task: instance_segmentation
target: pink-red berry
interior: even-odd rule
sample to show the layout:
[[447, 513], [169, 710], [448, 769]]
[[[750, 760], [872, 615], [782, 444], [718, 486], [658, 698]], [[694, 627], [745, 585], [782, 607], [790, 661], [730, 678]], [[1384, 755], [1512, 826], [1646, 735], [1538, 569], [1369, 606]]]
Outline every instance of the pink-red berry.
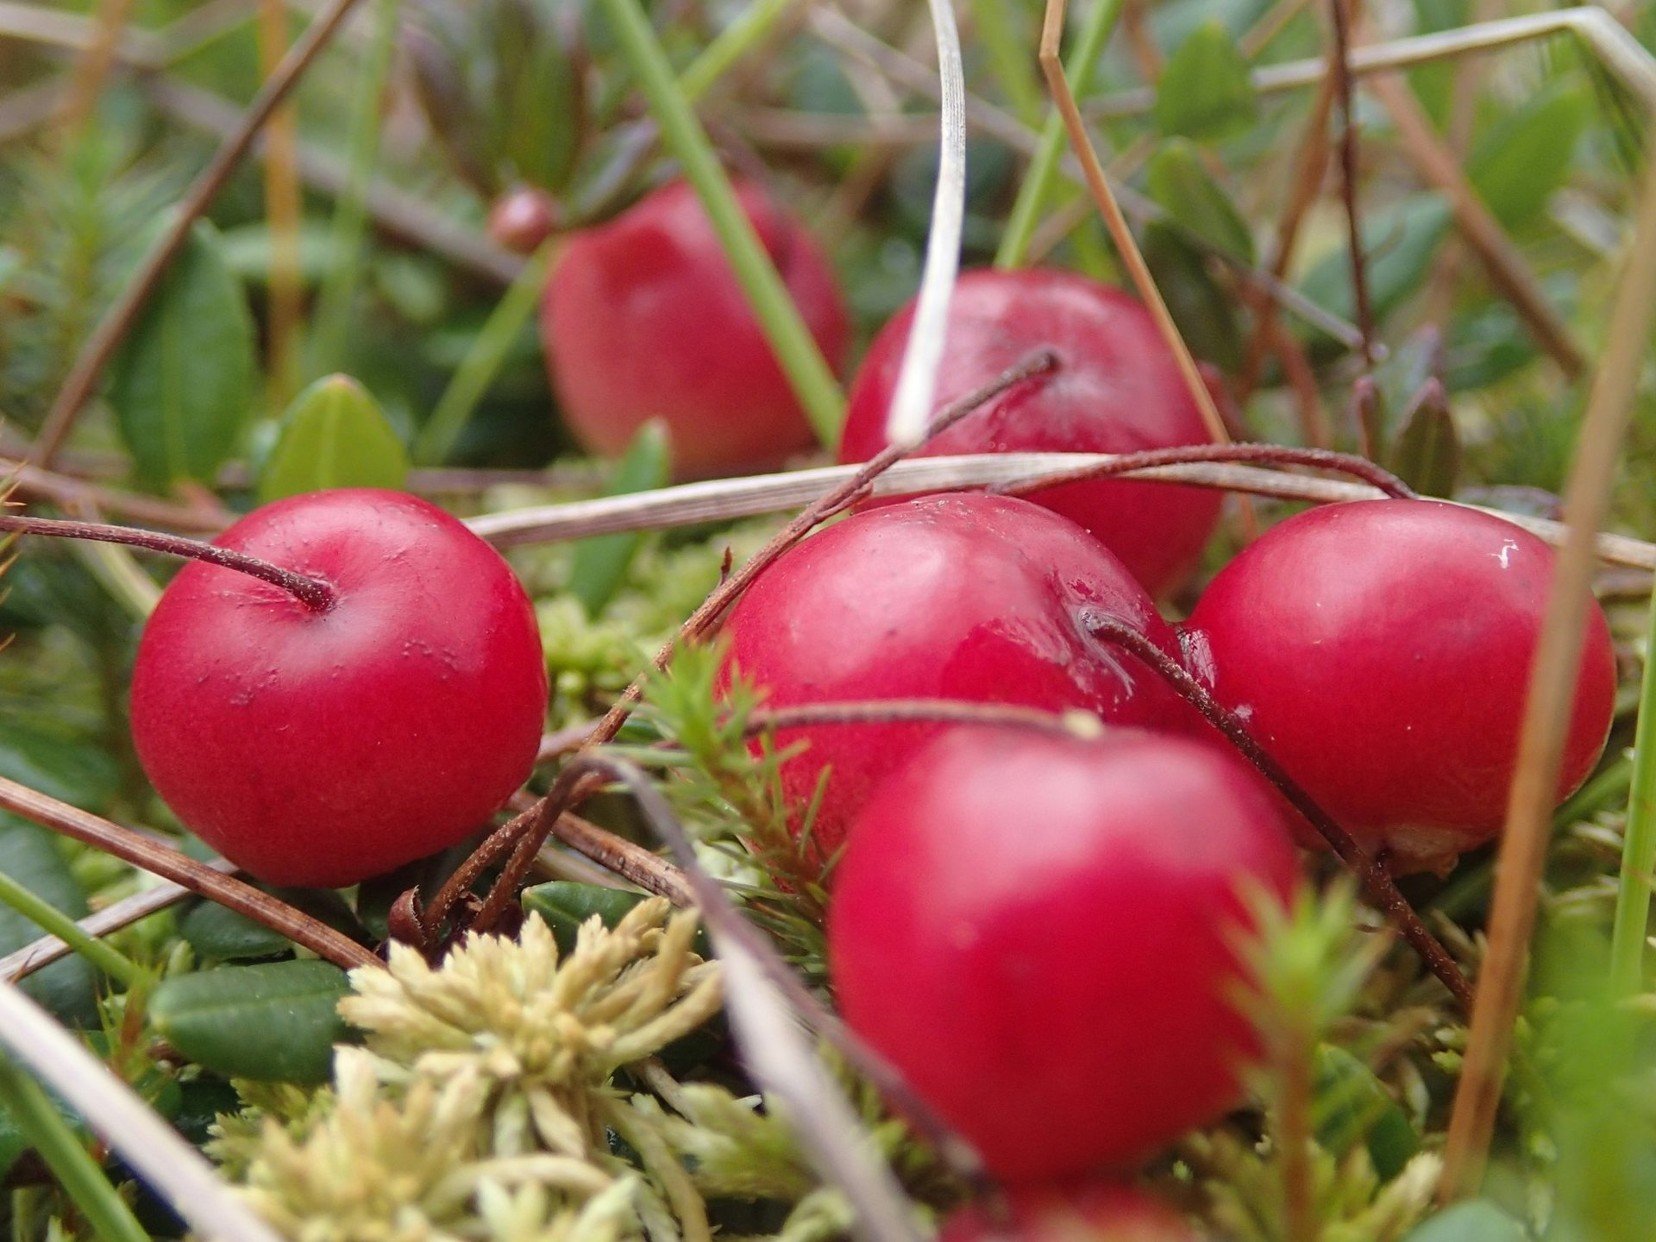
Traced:
[[1129, 1185], [1107, 1182], [1086, 1182], [1078, 1184], [1015, 1188], [1000, 1205], [972, 1204], [957, 1211], [946, 1220], [937, 1242], [1197, 1242], [1197, 1234], [1175, 1210]]
[[[744, 595], [726, 622], [727, 666], [763, 690], [767, 707], [925, 698], [1089, 711], [1117, 723], [1192, 728], [1200, 723], [1148, 668], [1089, 634], [1088, 620], [1105, 615], [1129, 622], [1172, 655], [1178, 640], [1141, 587], [1111, 554], [1072, 523], [1024, 500], [952, 493], [868, 509], [809, 538], [768, 569]], [[852, 817], [878, 781], [938, 731], [935, 723], [818, 725], [779, 731], [778, 746], [809, 745], [782, 767], [785, 792], [795, 808], [811, 803], [826, 769], [829, 780], [811, 831], [819, 859], [838, 850]]]
[[[980, 387], [1039, 348], [1051, 349], [1058, 358], [1057, 372], [1016, 387], [929, 442], [921, 452], [928, 455], [1018, 451], [1128, 452], [1208, 442], [1210, 433], [1151, 317], [1139, 302], [1117, 289], [1065, 271], [1039, 270], [978, 270], [963, 274], [955, 290], [937, 394], [938, 408]], [[1218, 518], [1220, 493], [1191, 487], [1106, 480], [1056, 486], [1034, 493], [1031, 498], [1078, 523], [1107, 545], [1153, 594], [1178, 584], [1194, 565]], [[884, 427], [913, 317], [912, 304], [888, 323], [871, 347], [854, 383], [840, 454], [842, 462], [865, 461], [884, 446]]]
[[1203, 742], [1122, 729], [1090, 742], [1017, 729], [954, 728], [897, 771], [875, 792], [852, 828], [829, 908], [829, 975], [849, 1026], [900, 1069], [922, 1098], [981, 1153], [992, 1175], [1011, 1182], [1037, 1182], [1095, 1170], [1132, 1168], [1192, 1127], [1213, 1121], [1237, 1100], [1237, 1072], [1256, 1044], [1233, 996], [1243, 975], [1235, 945], [1249, 917], [1242, 889], [1286, 899], [1295, 881], [1295, 852], [1269, 792], [1250, 771]]
[[[552, 378], [567, 425], [585, 448], [600, 455], [618, 455], [645, 421], [660, 417], [669, 429], [676, 471], [694, 477], [766, 467], [813, 443], [812, 430], [734, 275], [705, 212], [688, 183], [678, 180], [656, 191], [612, 221], [572, 237], [550, 278], [540, 320]], [[842, 364], [848, 342], [848, 320], [833, 273], [809, 233], [756, 186], [742, 183], [737, 196], [830, 366]]]
[[335, 886], [359, 881], [454, 844], [480, 828], [530, 774], [547, 704], [546, 670], [534, 613], [523, 590], [500, 555], [449, 514], [414, 496], [374, 490], [340, 490], [298, 496], [265, 506], [235, 524], [215, 541], [331, 585], [333, 605], [316, 612], [276, 586], [233, 570], [191, 561], [173, 579], [143, 631], [132, 683], [132, 730], [139, 757], [154, 786], [182, 822], [223, 855], [261, 879], [277, 884]]
[[[1439, 501], [1379, 500], [1325, 506], [1293, 517], [1268, 532], [1215, 577], [1192, 616], [1185, 637], [1192, 667], [1210, 680], [1216, 697], [1239, 713], [1254, 736], [1326, 811], [1369, 848], [1386, 851], [1395, 870], [1440, 868], [1497, 833], [1504, 817], [1533, 657], [1553, 571], [1554, 551], [1536, 537], [1499, 517]], [[1591, 607], [1557, 796], [1565, 797], [1587, 777], [1601, 753], [1613, 713], [1615, 675], [1610, 633], [1601, 609]]]

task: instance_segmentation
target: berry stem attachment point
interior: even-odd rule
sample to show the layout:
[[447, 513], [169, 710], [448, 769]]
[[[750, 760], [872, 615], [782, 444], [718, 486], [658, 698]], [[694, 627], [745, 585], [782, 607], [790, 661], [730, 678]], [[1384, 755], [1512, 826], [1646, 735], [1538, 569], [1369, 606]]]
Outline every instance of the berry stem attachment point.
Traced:
[[1471, 987], [1451, 955], [1401, 893], [1389, 873], [1323, 809], [1304, 790], [1251, 735], [1238, 717], [1217, 701], [1188, 670], [1129, 625], [1110, 617], [1095, 617], [1088, 620], [1088, 629], [1095, 637], [1122, 647], [1153, 670], [1190, 704], [1307, 819], [1359, 881], [1369, 899], [1388, 915], [1425, 963], [1468, 1012], [1474, 999]]
[[326, 612], [338, 600], [334, 587], [325, 581], [291, 571], [247, 554], [183, 536], [118, 525], [38, 517], [13, 513], [0, 513], [0, 531], [4, 531], [123, 545], [204, 562], [247, 574], [288, 592], [313, 612]]

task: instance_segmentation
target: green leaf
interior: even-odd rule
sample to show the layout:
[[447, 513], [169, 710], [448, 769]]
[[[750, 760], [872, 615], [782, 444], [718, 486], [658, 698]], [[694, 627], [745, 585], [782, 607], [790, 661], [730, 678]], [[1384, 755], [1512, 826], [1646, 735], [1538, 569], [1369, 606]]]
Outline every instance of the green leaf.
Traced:
[[1466, 171], [1477, 192], [1502, 225], [1509, 229], [1519, 228], [1539, 215], [1554, 192], [1569, 179], [1575, 149], [1591, 118], [1594, 105], [1587, 91], [1573, 84], [1554, 83], [1501, 120], [1475, 147]]
[[1257, 119], [1258, 105], [1248, 66], [1234, 37], [1216, 18], [1196, 27], [1167, 62], [1157, 89], [1153, 118], [1163, 135], [1179, 135], [1203, 141], [1213, 141], [1247, 131]]
[[311, 959], [228, 967], [168, 978], [157, 987], [150, 1002], [150, 1016], [157, 1031], [185, 1057], [221, 1075], [267, 1081], [322, 1083], [330, 1076], [333, 1045], [347, 1036], [349, 1030], [337, 1014], [337, 1001], [350, 991], [344, 972], [331, 964]]
[[1424, 392], [1393, 446], [1391, 470], [1422, 494], [1445, 497], [1452, 497], [1458, 477], [1461, 458], [1461, 447], [1457, 429], [1440, 383], [1430, 380], [1431, 388]]
[[[287, 937], [247, 916], [210, 901], [204, 901], [188, 912], [180, 922], [180, 933], [201, 959], [231, 962], [273, 957], [291, 953], [295, 946]], [[345, 900], [332, 889], [267, 889], [284, 901], [347, 935], [361, 936], [366, 934]]]
[[76, 734], [69, 726], [42, 713], [22, 717], [9, 713], [0, 732], [0, 775], [40, 791], [52, 797], [88, 809], [98, 808], [114, 795], [119, 785], [119, 772], [115, 759], [106, 749]]
[[[1372, 214], [1363, 224], [1363, 240], [1371, 305], [1377, 319], [1382, 319], [1418, 289], [1424, 281], [1440, 243], [1448, 232], [1453, 215], [1446, 199], [1435, 193], [1423, 193], [1411, 197], [1390, 209]], [[1322, 256], [1301, 283], [1302, 292], [1319, 304], [1349, 319], [1355, 315], [1348, 248], [1341, 244]]]
[[[642, 532], [601, 536], [581, 541], [576, 545], [569, 589], [582, 604], [589, 617], [598, 617], [622, 584], [627, 570], [643, 540]], [[615, 471], [605, 495], [615, 496], [645, 491], [666, 485], [671, 475], [670, 440], [664, 424], [652, 419], [639, 429]]]
[[282, 417], [278, 437], [259, 479], [259, 495], [265, 501], [329, 488], [350, 487], [402, 488], [406, 483], [409, 464], [406, 451], [374, 399], [353, 378], [336, 374], [317, 381], [298, 395]]
[[222, 255], [216, 231], [200, 221], [111, 363], [108, 396], [140, 478], [159, 489], [181, 480], [210, 481], [220, 465], [235, 452], [252, 405], [256, 381], [255, 329], [241, 286]]
[[1236, 313], [1236, 300], [1219, 287], [1208, 270], [1206, 260], [1175, 227], [1157, 220], [1146, 229], [1142, 243], [1144, 255], [1171, 314], [1194, 354], [1228, 372], [1239, 367], [1243, 348]]
[[1151, 197], [1171, 219], [1199, 239], [1251, 266], [1255, 261], [1254, 240], [1246, 223], [1224, 190], [1206, 171], [1195, 145], [1183, 138], [1172, 138], [1158, 150], [1147, 167], [1147, 187]]
[[[0, 815], [0, 871], [70, 917], [81, 920], [89, 913], [86, 897], [46, 829]], [[96, 1026], [97, 1018], [93, 973], [85, 961], [72, 955], [31, 975], [23, 982], [23, 990], [61, 1019], [79, 1026]], [[44, 933], [34, 922], [6, 906], [0, 906], [0, 955], [9, 954], [41, 938]]]
[[1521, 1224], [1489, 1202], [1479, 1200], [1457, 1204], [1431, 1217], [1406, 1236], [1405, 1242], [1524, 1242], [1528, 1236]]
[[1365, 1143], [1376, 1170], [1384, 1181], [1395, 1177], [1418, 1150], [1421, 1142], [1411, 1122], [1367, 1066], [1339, 1046], [1325, 1045], [1318, 1049], [1316, 1060], [1316, 1132], [1319, 1143], [1336, 1156], [1343, 1156], [1359, 1142]]

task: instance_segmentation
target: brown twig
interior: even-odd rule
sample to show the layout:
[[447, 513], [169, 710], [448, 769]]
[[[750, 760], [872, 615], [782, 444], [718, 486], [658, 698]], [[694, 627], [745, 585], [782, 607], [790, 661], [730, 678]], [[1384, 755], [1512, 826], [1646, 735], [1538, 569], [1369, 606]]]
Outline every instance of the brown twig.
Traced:
[[155, 498], [104, 487], [69, 475], [46, 470], [0, 456], [0, 476], [21, 495], [75, 509], [90, 505], [101, 511], [128, 517], [147, 524], [178, 530], [212, 533], [223, 529], [232, 516], [226, 511], [211, 512], [194, 506], [179, 505]]
[[130, 14], [133, 0], [102, 0], [98, 8], [94, 38], [83, 50], [73, 70], [70, 87], [64, 99], [59, 119], [61, 141], [66, 145], [73, 143], [95, 108], [105, 82], [118, 57], [118, 51]]
[[226, 139], [191, 187], [160, 238], [148, 251], [135, 274], [112, 304], [83, 345], [45, 419], [31, 459], [33, 464], [48, 466], [65, 441], [81, 408], [92, 394], [106, 366], [172, 261], [186, 243], [194, 223], [206, 210], [275, 108], [284, 100], [347, 17], [357, 0], [330, 0], [326, 9], [313, 21], [257, 95], [236, 132]]
[[0, 512], [0, 531], [98, 542], [128, 546], [163, 554], [197, 560], [247, 574], [284, 590], [314, 612], [324, 612], [333, 606], [337, 598], [335, 588], [325, 581], [290, 571], [246, 553], [178, 535], [102, 523], [47, 518]]
[[[265, 202], [270, 239], [268, 343], [273, 407], [282, 408], [297, 390], [300, 378], [299, 336], [303, 314], [303, 294], [300, 269], [299, 236], [302, 208], [298, 169], [298, 132], [296, 108], [288, 101], [273, 111], [266, 128], [263, 155]], [[268, 77], [273, 74], [287, 46], [287, 10], [282, 0], [259, 0], [257, 25], [260, 72]]]
[[1438, 135], [1408, 85], [1393, 77], [1377, 77], [1371, 84], [1372, 92], [1381, 100], [1403, 140], [1404, 150], [1425, 178], [1448, 198], [1460, 231], [1497, 289], [1511, 302], [1539, 344], [1571, 380], [1580, 377], [1587, 369], [1587, 360], [1545, 298], [1515, 245], [1468, 181], [1460, 161]]
[[[1358, 185], [1360, 177], [1357, 127], [1354, 114], [1354, 93], [1350, 60], [1349, 15], [1343, 0], [1330, 0], [1334, 39], [1333, 65], [1341, 120], [1340, 139], [1341, 191], [1346, 209], [1347, 235], [1350, 258], [1355, 317], [1361, 338], [1360, 350], [1365, 370], [1372, 368], [1376, 360], [1374, 317], [1369, 295], [1366, 257], [1362, 235]], [[1373, 455], [1379, 445], [1365, 439], [1364, 452]]]
[[[102, 937], [124, 929], [191, 896], [190, 890], [171, 881], [156, 886], [123, 899], [79, 921], [78, 927], [89, 936]], [[0, 979], [17, 982], [73, 953], [73, 947], [54, 936], [47, 935], [18, 949], [0, 959]], [[227, 874], [235, 870], [234, 865], [219, 858], [203, 865]]]
[[341, 933], [283, 901], [137, 831], [113, 823], [9, 779], [0, 776], [0, 807], [175, 883], [193, 892], [250, 918], [345, 969], [378, 963], [379, 959]]
[[1255, 443], [1230, 443], [1181, 446], [1123, 454], [1110, 461], [1041, 480], [987, 489], [1001, 494], [1024, 495], [1049, 487], [1124, 474], [1155, 467], [1179, 464], [1244, 462], [1313, 468], [1347, 475], [1367, 483], [1390, 498], [1416, 498], [1418, 494], [1397, 476], [1365, 458], [1326, 449]]
[[1595, 538], [1607, 515], [1611, 492], [1656, 311], [1656, 147], [1646, 153], [1633, 240], [1609, 318], [1609, 338], [1589, 396], [1565, 495], [1567, 538], [1557, 561], [1532, 669], [1516, 769], [1497, 864], [1487, 950], [1460, 1081], [1449, 1126], [1440, 1196], [1447, 1199], [1472, 1190], [1482, 1178], [1501, 1092], [1511, 1032], [1521, 999], [1528, 951], [1551, 832], [1552, 813], [1589, 607]]
[[1079, 159], [1088, 190], [1095, 201], [1136, 292], [1150, 312], [1215, 443], [1226, 443], [1230, 438], [1212, 396], [1165, 303], [1124, 216], [1088, 134], [1062, 64], [1061, 46], [1067, 0], [1047, 0], [1038, 56], [1054, 105], [1063, 121], [1074, 155]]
[[909, 699], [829, 702], [796, 705], [750, 712], [742, 733], [746, 738], [795, 728], [900, 723], [931, 723], [1012, 727], [1071, 737], [1082, 733], [1094, 735], [1104, 727], [1097, 718], [1085, 712], [1059, 713], [1011, 704], [973, 702], [948, 699], [913, 698]]
[[1473, 994], [1470, 986], [1451, 955], [1420, 918], [1383, 866], [1329, 816], [1252, 736], [1238, 716], [1220, 704], [1192, 674], [1135, 629], [1118, 619], [1108, 616], [1092, 618], [1088, 626], [1097, 637], [1118, 644], [1152, 668], [1247, 759], [1319, 833], [1362, 886], [1370, 901], [1387, 914], [1426, 964], [1464, 1008], [1471, 1009]]

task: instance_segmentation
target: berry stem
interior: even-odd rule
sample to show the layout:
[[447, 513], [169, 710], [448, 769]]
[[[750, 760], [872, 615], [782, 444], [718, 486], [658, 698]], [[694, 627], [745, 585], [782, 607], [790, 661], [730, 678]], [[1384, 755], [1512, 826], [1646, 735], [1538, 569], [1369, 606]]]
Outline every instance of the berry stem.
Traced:
[[1238, 717], [1221, 704], [1182, 666], [1134, 628], [1112, 617], [1090, 617], [1087, 628], [1096, 637], [1126, 649], [1158, 674], [1234, 746], [1313, 826], [1362, 885], [1369, 899], [1387, 914], [1430, 969], [1468, 1011], [1472, 1007], [1472, 989], [1451, 955], [1423, 922], [1384, 867], [1323, 810], [1260, 744], [1254, 739]]
[[1070, 473], [1058, 474], [1036, 481], [989, 489], [1003, 494], [1018, 495], [1058, 485], [1117, 475], [1160, 466], [1199, 463], [1254, 463], [1312, 468], [1345, 474], [1368, 483], [1393, 499], [1417, 499], [1417, 493], [1399, 477], [1364, 457], [1324, 449], [1257, 443], [1231, 443], [1223, 444], [1194, 444], [1122, 454], [1104, 464], [1079, 468]]
[[129, 546], [154, 552], [197, 560], [250, 575], [288, 592], [313, 612], [325, 612], [338, 600], [334, 586], [320, 579], [298, 574], [247, 554], [183, 536], [110, 524], [12, 514], [0, 514], [0, 530]]

